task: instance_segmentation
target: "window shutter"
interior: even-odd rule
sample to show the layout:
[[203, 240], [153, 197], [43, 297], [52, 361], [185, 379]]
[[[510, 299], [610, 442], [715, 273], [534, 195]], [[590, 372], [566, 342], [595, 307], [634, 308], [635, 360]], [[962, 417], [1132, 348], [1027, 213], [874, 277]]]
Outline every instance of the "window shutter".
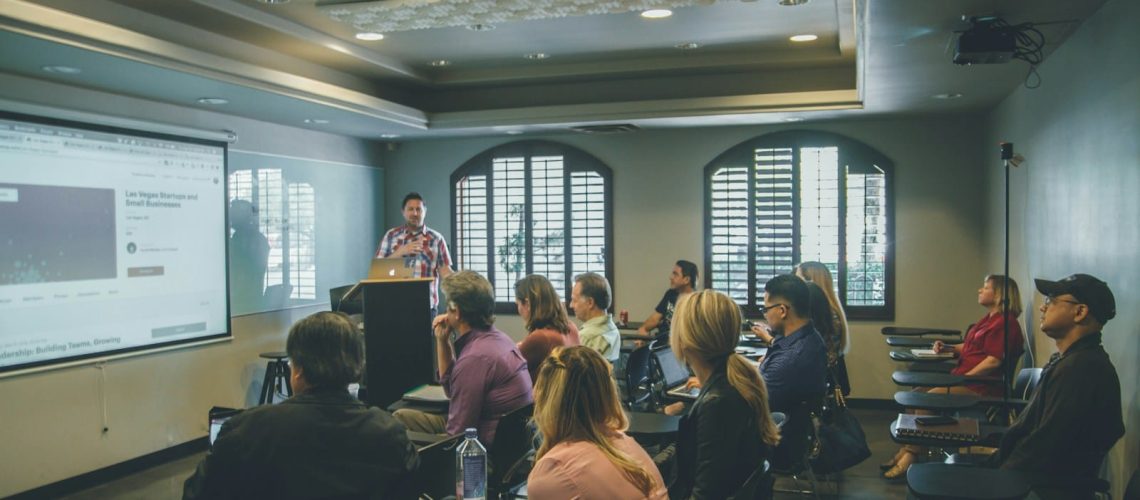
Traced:
[[755, 235], [754, 239], [756, 262], [755, 268], [756, 304], [763, 303], [763, 284], [776, 275], [788, 273], [795, 263], [794, 246], [794, 227], [795, 215], [793, 163], [793, 149], [780, 147], [755, 149], [754, 189]]

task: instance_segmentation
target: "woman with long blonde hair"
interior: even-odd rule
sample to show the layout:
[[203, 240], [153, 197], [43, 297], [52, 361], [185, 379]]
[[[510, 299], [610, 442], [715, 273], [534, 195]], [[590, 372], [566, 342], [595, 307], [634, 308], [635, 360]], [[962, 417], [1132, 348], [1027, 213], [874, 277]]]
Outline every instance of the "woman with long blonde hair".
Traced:
[[670, 489], [671, 498], [726, 498], [734, 494], [769, 455], [779, 441], [779, 433], [769, 410], [767, 389], [756, 368], [735, 351], [740, 337], [741, 313], [736, 303], [725, 294], [710, 289], [686, 296], [678, 304], [674, 313], [671, 342], [674, 352], [681, 361], [689, 365], [700, 382], [701, 392], [682, 419], [676, 447], [676, 478]]
[[534, 420], [543, 438], [543, 443], [537, 452], [535, 464], [528, 478], [528, 494], [530, 498], [566, 498], [610, 500], [639, 498], [666, 499], [667, 494], [661, 474], [644, 449], [624, 432], [629, 423], [622, 409], [609, 363], [597, 351], [585, 346], [555, 348], [540, 367], [534, 391]]
[[527, 335], [517, 346], [527, 362], [532, 381], [536, 381], [539, 367], [554, 348], [559, 347], [580, 345], [578, 328], [569, 319], [564, 305], [550, 281], [542, 275], [532, 274], [517, 281], [514, 286], [517, 310], [526, 327]]

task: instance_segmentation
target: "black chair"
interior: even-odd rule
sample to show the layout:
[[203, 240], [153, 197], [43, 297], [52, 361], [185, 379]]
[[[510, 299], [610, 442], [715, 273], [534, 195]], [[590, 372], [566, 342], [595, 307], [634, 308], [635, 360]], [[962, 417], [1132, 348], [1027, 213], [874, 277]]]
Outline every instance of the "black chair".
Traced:
[[[815, 475], [811, 468], [810, 461], [817, 448], [817, 442], [813, 418], [820, 413], [822, 406], [822, 396], [811, 401], [802, 401], [786, 413], [786, 419], [781, 427], [781, 440], [772, 457], [771, 471], [775, 474], [791, 476], [797, 485], [797, 490], [776, 490], [783, 492], [811, 494], [818, 499], [818, 483]], [[807, 475], [811, 486], [810, 490], [799, 490], [799, 475]]]
[[627, 408], [632, 409], [636, 406], [646, 404], [653, 395], [650, 379], [650, 362], [651, 352], [650, 345], [646, 344], [636, 348], [631, 352], [626, 360], [624, 374], [625, 391], [623, 402]]
[[510, 490], [525, 481], [529, 471], [534, 452], [532, 434], [528, 424], [533, 414], [533, 404], [529, 404], [510, 412], [501, 417], [496, 427], [495, 439], [488, 452], [491, 469], [488, 475], [488, 498], [496, 498], [508, 495]]
[[414, 490], [419, 492], [420, 497], [439, 498], [455, 494], [456, 449], [464, 440], [464, 434], [454, 435], [418, 448], [420, 460], [420, 466], [412, 476], [412, 480], [415, 486]]
[[749, 477], [733, 495], [728, 497], [728, 500], [767, 500], [773, 497], [774, 478], [771, 473], [770, 465], [767, 461], [763, 461], [760, 465]]

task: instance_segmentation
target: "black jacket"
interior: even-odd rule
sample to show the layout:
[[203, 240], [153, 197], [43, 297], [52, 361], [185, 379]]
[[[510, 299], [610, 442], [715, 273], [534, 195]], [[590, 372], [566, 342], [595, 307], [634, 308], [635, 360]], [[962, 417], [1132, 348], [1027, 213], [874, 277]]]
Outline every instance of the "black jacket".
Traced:
[[368, 407], [345, 391], [322, 391], [297, 395], [277, 405], [260, 406], [236, 415], [224, 424], [211, 450], [184, 486], [183, 500], [202, 498], [264, 498], [287, 499], [338, 498], [391, 498], [403, 495], [396, 491], [410, 486], [412, 473], [418, 466], [419, 458], [415, 448], [407, 439], [405, 428], [386, 411]]
[[1071, 345], [1063, 355], [1055, 355], [1043, 370], [1041, 379], [1028, 405], [1003, 437], [999, 452], [1001, 467], [1026, 472], [1035, 484], [1056, 484], [1068, 481], [1095, 478], [1108, 451], [1124, 433], [1120, 385], [1117, 373], [1101, 343], [1100, 332], [1083, 337]]
[[697, 400], [680, 422], [676, 453], [677, 476], [670, 490], [670, 498], [723, 499], [735, 493], [768, 455], [768, 447], [761, 439], [757, 416], [727, 379], [727, 365], [722, 362], [715, 368]]

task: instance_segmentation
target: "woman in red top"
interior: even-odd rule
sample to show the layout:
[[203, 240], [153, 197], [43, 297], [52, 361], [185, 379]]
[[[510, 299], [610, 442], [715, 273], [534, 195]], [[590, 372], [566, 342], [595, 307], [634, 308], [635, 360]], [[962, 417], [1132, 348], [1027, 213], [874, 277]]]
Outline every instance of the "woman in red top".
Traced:
[[[1001, 376], [1002, 368], [1014, 365], [1023, 352], [1024, 338], [1018, 318], [1022, 309], [1019, 288], [1014, 280], [1001, 275], [988, 275], [978, 291], [978, 304], [987, 309], [987, 314], [969, 328], [962, 344], [950, 346], [935, 340], [933, 347], [934, 351], [953, 350], [959, 362], [951, 373], [966, 376]], [[909, 445], [902, 447], [892, 460], [881, 465], [885, 470], [883, 476], [888, 479], [904, 478], [908, 468], [926, 450], [922, 447]], [[1000, 384], [967, 384], [963, 386], [926, 389], [930, 392], [976, 395], [1000, 397], [1004, 391]], [[1008, 311], [1002, 315], [1002, 290], [1008, 285]], [[1004, 344], [1004, 325], [1008, 320], [1008, 350]], [[915, 411], [923, 414], [929, 412]]]
[[517, 310], [529, 334], [517, 345], [527, 362], [532, 381], [536, 381], [537, 373], [542, 362], [555, 347], [580, 345], [577, 327], [569, 319], [564, 305], [551, 283], [544, 276], [531, 274], [515, 282], [515, 293]]

